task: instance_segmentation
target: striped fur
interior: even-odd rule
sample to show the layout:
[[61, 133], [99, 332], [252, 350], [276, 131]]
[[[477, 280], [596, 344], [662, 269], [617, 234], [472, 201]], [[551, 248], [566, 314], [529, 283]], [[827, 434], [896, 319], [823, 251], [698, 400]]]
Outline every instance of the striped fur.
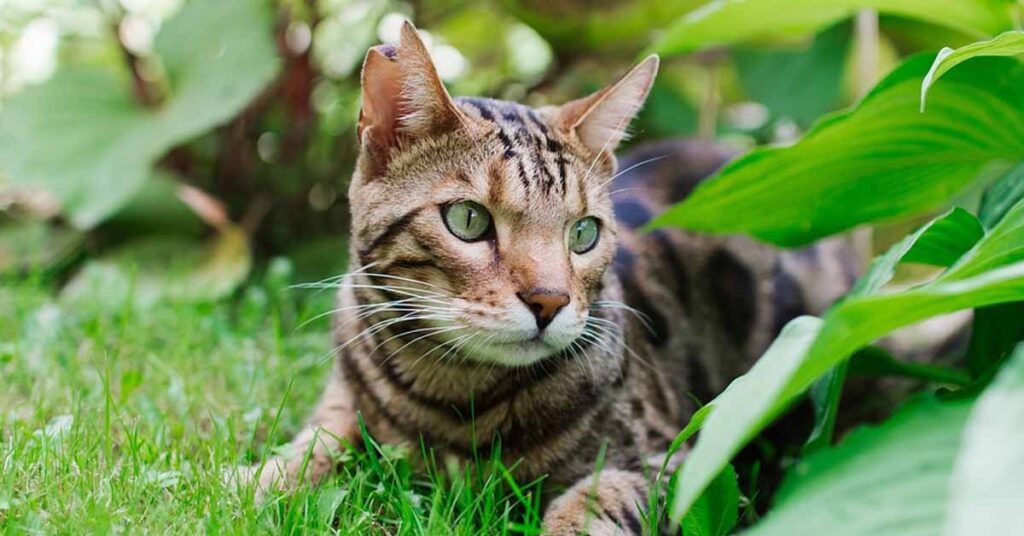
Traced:
[[[611, 151], [649, 89], [654, 67], [650, 60], [602, 92], [559, 108], [532, 109], [515, 103], [476, 98], [450, 99], [422, 55], [425, 49], [407, 25], [400, 46], [372, 51], [364, 69], [364, 88], [390, 88], [399, 95], [368, 95], [359, 129], [364, 147], [349, 192], [352, 211], [352, 272], [341, 280], [335, 323], [338, 363], [308, 428], [294, 440], [294, 453], [313, 452], [307, 466], [300, 458], [274, 460], [262, 476], [263, 486], [286, 485], [327, 475], [342, 443], [360, 444], [356, 412], [379, 441], [417, 445], [420, 440], [441, 453], [468, 460], [500, 440], [503, 457], [522, 482], [546, 476], [546, 529], [555, 534], [641, 533], [647, 483], [643, 461], [662, 451], [695, 409], [691, 396], [705, 402], [747, 369], [786, 320], [804, 312], [818, 312], [850, 285], [852, 261], [841, 243], [825, 243], [807, 251], [783, 254], [744, 238], [707, 238], [669, 229], [638, 236], [635, 230], [732, 156], [715, 145], [695, 142], [669, 142], [642, 148], [623, 160], [618, 177]], [[462, 199], [477, 201], [494, 216], [493, 238], [465, 244], [446, 230], [440, 206]], [[519, 327], [532, 318], [516, 293], [531, 288], [558, 288], [571, 298], [549, 327], [523, 337]], [[578, 255], [566, 250], [566, 226], [588, 214], [601, 220], [601, 237], [593, 251]], [[606, 448], [602, 473], [592, 475], [602, 445]], [[596, 147], [595, 131], [612, 141]], [[404, 65], [405, 55], [421, 55]]]

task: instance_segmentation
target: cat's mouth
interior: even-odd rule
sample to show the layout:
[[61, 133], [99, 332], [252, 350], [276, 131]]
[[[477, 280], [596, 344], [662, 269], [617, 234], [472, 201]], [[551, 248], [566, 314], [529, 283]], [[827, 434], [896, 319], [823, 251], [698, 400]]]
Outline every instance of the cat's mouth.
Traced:
[[469, 358], [489, 364], [496, 363], [511, 367], [526, 366], [558, 354], [571, 344], [571, 340], [565, 343], [562, 342], [563, 337], [553, 337], [545, 332], [537, 332], [527, 338], [515, 340], [487, 340], [486, 335], [481, 343], [467, 345], [464, 355]]

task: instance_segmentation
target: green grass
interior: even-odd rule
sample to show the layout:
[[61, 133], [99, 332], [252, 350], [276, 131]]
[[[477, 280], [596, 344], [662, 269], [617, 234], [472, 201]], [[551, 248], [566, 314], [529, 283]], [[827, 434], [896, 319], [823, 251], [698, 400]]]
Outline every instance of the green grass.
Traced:
[[257, 462], [275, 445], [282, 445], [299, 427], [314, 404], [331, 363], [327, 318], [306, 322], [331, 306], [329, 295], [279, 300], [256, 285], [228, 304], [164, 304], [141, 309], [128, 305], [118, 308], [60, 301], [48, 285], [25, 281], [0, 283], [0, 529], [5, 533], [295, 533], [335, 531], [347, 534], [390, 533], [425, 534], [536, 533], [540, 518], [536, 487], [515, 485], [506, 469], [486, 460], [464, 468], [437, 459], [426, 472], [412, 470], [408, 454], [388, 445], [345, 454], [342, 473], [316, 489], [302, 489], [256, 504], [250, 491], [225, 484], [224, 474], [239, 465]]

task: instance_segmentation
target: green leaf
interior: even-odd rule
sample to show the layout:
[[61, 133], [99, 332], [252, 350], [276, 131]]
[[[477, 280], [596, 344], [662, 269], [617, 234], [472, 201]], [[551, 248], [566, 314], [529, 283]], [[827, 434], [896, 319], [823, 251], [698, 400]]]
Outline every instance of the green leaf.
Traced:
[[[1005, 358], [1019, 342], [1024, 341], [1024, 302], [1017, 302], [982, 308], [975, 311], [966, 359], [967, 369], [977, 378], [981, 378], [990, 373], [993, 367]], [[985, 192], [979, 211], [979, 217], [986, 227], [998, 227], [1016, 206], [1021, 206], [1024, 201], [1024, 165], [1019, 165]], [[1011, 246], [1019, 240], [1024, 239], [1024, 235], [1017, 233], [1009, 242]]]
[[[903, 262], [914, 262], [944, 266], [951, 266], [984, 236], [984, 230], [976, 217], [960, 208], [955, 208], [931, 221], [895, 245], [885, 254], [877, 258], [847, 296], [847, 298], [878, 293], [894, 276], [896, 265]], [[815, 410], [815, 424], [803, 452], [812, 452], [830, 444], [846, 374], [846, 362], [832, 369], [812, 386], [810, 393]]]
[[1024, 340], [1024, 301], [997, 305], [976, 309], [971, 330], [971, 337], [967, 351], [966, 362], [967, 368], [975, 378], [981, 378], [1008, 355], [1018, 343]]
[[727, 465], [723, 471], [714, 479], [681, 522], [682, 536], [727, 536], [738, 521], [739, 489], [737, 475], [731, 465]]
[[[712, 402], [713, 408], [705, 420], [698, 440], [683, 466], [679, 479], [680, 484], [670, 509], [670, 518], [678, 522], [689, 509], [695, 500], [723, 469], [744, 444], [751, 439], [779, 413], [781, 404], [774, 402], [783, 398], [787, 382], [800, 366], [801, 361], [820, 331], [822, 324], [820, 319], [812, 317], [799, 317], [786, 325], [780, 334], [749, 372], [736, 380]], [[759, 393], [757, 397], [745, 398], [751, 393]]]
[[633, 45], [639, 47], [650, 42], [651, 31], [662, 26], [667, 22], [701, 5], [705, 0], [622, 0], [604, 4], [597, 10], [590, 2], [575, 0], [554, 3], [542, 0], [502, 0], [501, 5], [516, 17], [530, 26], [559, 50], [565, 52], [577, 52], [599, 49], [609, 49], [617, 53]]
[[57, 196], [70, 220], [80, 228], [90, 228], [111, 215], [132, 199], [150, 178], [152, 165], [169, 149], [228, 120], [246, 105], [274, 76], [279, 63], [271, 36], [272, 12], [267, 3], [238, 0], [197, 0], [189, 3], [174, 17], [166, 22], [155, 40], [155, 49], [168, 75], [169, 97], [156, 109], [146, 109], [131, 98], [129, 80], [99, 67], [62, 68], [49, 82], [16, 95], [6, 103], [0, 116], [0, 167], [13, 181], [43, 187]]
[[803, 453], [814, 452], [831, 444], [836, 421], [838, 414], [840, 400], [847, 375], [848, 362], [843, 362], [832, 369], [814, 383], [809, 390], [810, 398], [814, 408], [814, 426], [804, 446]]
[[1018, 31], [1007, 31], [990, 40], [970, 44], [955, 50], [947, 47], [940, 50], [924, 79], [921, 86], [920, 107], [921, 111], [925, 112], [926, 98], [929, 90], [936, 81], [952, 68], [972, 58], [987, 56], [1014, 56], [1024, 53], [1024, 32]]
[[[948, 267], [956, 262], [984, 236], [985, 232], [977, 217], [958, 207], [928, 223], [895, 245], [885, 254], [877, 258], [847, 296], [852, 297], [877, 293], [892, 279], [897, 264], [904, 262], [914, 262]], [[815, 411], [815, 424], [805, 446], [805, 453], [812, 452], [830, 444], [847, 371], [845, 362], [834, 368], [812, 385], [810, 392]]]
[[857, 282], [849, 295], [863, 295], [876, 293], [892, 279], [897, 265], [902, 262], [919, 262], [944, 266], [952, 265], [984, 235], [984, 231], [976, 218], [965, 210], [957, 207], [931, 221], [893, 246], [883, 255], [875, 259], [865, 274]]
[[738, 49], [733, 54], [743, 91], [751, 99], [763, 104], [777, 116], [789, 117], [804, 128], [822, 115], [835, 109], [840, 102], [840, 89], [851, 33], [849, 24], [841, 23], [818, 34], [810, 45], [795, 50], [754, 48]]
[[969, 401], [942, 403], [931, 395], [912, 401], [879, 427], [858, 429], [837, 446], [809, 456], [791, 468], [775, 498], [775, 507], [760, 523], [744, 534], [752, 536], [851, 535], [897, 536], [940, 533], [949, 496], [950, 472], [960, 444], [960, 436], [970, 408]]
[[950, 280], [967, 278], [979, 274], [997, 267], [1006, 265], [1024, 258], [1024, 200], [1020, 200], [1009, 210], [1004, 218], [981, 240], [955, 263], [943, 277]]
[[892, 42], [899, 51], [910, 53], [938, 50], [945, 46], [959, 47], [975, 42], [977, 38], [947, 27], [904, 17], [883, 14], [879, 18], [879, 30], [884, 37]]
[[229, 227], [222, 230], [205, 244], [180, 236], [154, 236], [130, 242], [102, 257], [88, 262], [65, 287], [61, 299], [66, 303], [82, 306], [115, 309], [128, 303], [144, 309], [162, 301], [188, 302], [208, 302], [223, 298], [235, 290], [247, 276], [251, 267], [251, 254], [246, 238], [238, 228]]
[[683, 445], [687, 441], [696, 433], [698, 432], [703, 425], [704, 421], [713, 408], [712, 404], [708, 404], [701, 407], [693, 414], [688, 423], [675, 437], [667, 450], [667, 455], [664, 463], [662, 467], [662, 472], [669, 462], [672, 455], [674, 455]]
[[45, 270], [65, 263], [80, 251], [84, 242], [84, 236], [77, 230], [53, 226], [45, 222], [36, 220], [0, 222], [0, 276], [16, 275], [33, 270]]
[[993, 35], [1012, 27], [1011, 4], [1003, 0], [716, 0], [681, 17], [666, 30], [663, 38], [651, 49], [665, 55], [679, 54], [714, 46], [722, 46], [774, 37], [797, 37], [809, 34], [850, 16], [861, 9], [874, 9], [883, 14], [896, 15], [941, 25], [981, 38]]
[[948, 212], [945, 216], [931, 222], [926, 228], [922, 239], [916, 240], [912, 247], [903, 257], [900, 262], [918, 263], [946, 267], [953, 265], [984, 236], [985, 230], [980, 221], [973, 214], [957, 207]]
[[[862, 293], [850, 297], [831, 308], [822, 320], [804, 317], [791, 322], [749, 372], [735, 381], [711, 403], [715, 407], [706, 420], [698, 441], [682, 469], [680, 490], [670, 510], [673, 521], [681, 518], [704, 488], [742, 447], [818, 379], [858, 350], [894, 330], [936, 316], [964, 309], [1024, 300], [1024, 248], [1018, 248], [1015, 255], [1006, 255], [994, 245], [1003, 244], [1024, 222], [1024, 201], [945, 273], [931, 282], [902, 292], [883, 294]], [[894, 250], [904, 249], [906, 245], [897, 245]], [[977, 267], [985, 267], [987, 271], [977, 271]], [[857, 285], [864, 289], [872, 285]], [[896, 256], [888, 254], [882, 259]]]
[[930, 59], [919, 55], [906, 61], [876, 87], [855, 109], [826, 117], [793, 146], [759, 148], [725, 166], [714, 177], [702, 183], [684, 202], [676, 205], [654, 220], [651, 227], [676, 226], [712, 233], [747, 233], [782, 246], [799, 246], [859, 224], [923, 213], [937, 208], [983, 173], [1024, 158], [1024, 91], [1024, 65], [1008, 58], [982, 58], [953, 71], [932, 92], [930, 109], [925, 115], [917, 112], [917, 92]]
[[1009, 527], [1020, 525], [1020, 507], [1024, 502], [1021, 483], [1024, 478], [1024, 458], [1021, 454], [1021, 447], [1024, 443], [1024, 345], [1020, 345], [993, 383], [985, 390], [970, 412], [964, 432], [960, 451], [954, 463], [945, 534], [952, 536], [973, 536], [983, 534], [1004, 534]]
[[1010, 172], [996, 182], [984, 193], [978, 213], [979, 218], [986, 228], [990, 228], [996, 225], [1012, 207], [1024, 198], [1024, 162], [1013, 168]]
[[901, 361], [885, 350], [876, 346], [870, 346], [860, 350], [849, 359], [849, 374], [856, 376], [870, 376], [874, 377], [889, 376], [896, 376], [921, 380], [933, 383], [963, 386], [970, 384], [971, 377], [968, 373], [959, 369], [921, 363]]

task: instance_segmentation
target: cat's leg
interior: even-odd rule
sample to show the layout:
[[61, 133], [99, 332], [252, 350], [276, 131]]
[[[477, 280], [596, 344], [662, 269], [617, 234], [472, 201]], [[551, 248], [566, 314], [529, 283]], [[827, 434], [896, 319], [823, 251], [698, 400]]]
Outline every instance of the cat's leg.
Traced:
[[544, 514], [543, 522], [544, 534], [563, 536], [583, 534], [596, 536], [617, 535], [644, 535], [643, 509], [647, 506], [649, 482], [641, 473], [614, 469], [606, 469], [598, 473], [592, 474], [580, 480], [551, 503]]
[[316, 408], [304, 429], [294, 437], [285, 450], [287, 454], [269, 459], [261, 466], [257, 465], [249, 469], [248, 480], [258, 479], [257, 493], [262, 494], [272, 489], [287, 489], [300, 482], [315, 483], [336, 470], [336, 456], [345, 443], [352, 444], [359, 438], [359, 429], [352, 394], [341, 375], [339, 370], [335, 369]]

